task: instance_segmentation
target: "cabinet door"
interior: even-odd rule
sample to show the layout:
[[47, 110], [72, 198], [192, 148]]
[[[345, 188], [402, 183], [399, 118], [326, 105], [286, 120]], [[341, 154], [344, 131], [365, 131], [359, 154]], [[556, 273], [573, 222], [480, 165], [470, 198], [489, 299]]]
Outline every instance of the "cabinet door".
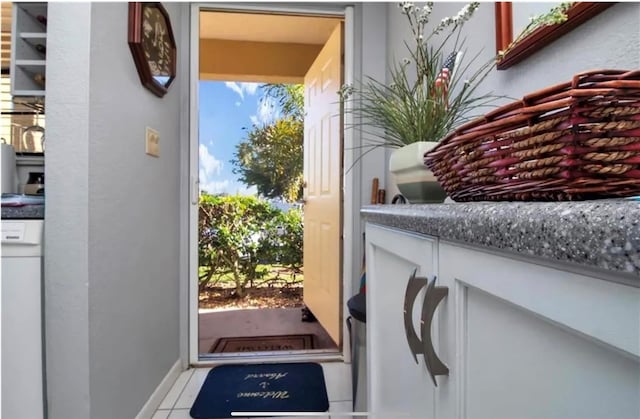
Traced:
[[441, 281], [450, 288], [445, 311], [441, 312], [441, 350], [452, 359], [446, 385], [439, 387], [439, 417], [476, 419], [483, 418], [640, 418], [640, 290], [629, 286], [477, 251], [441, 243], [439, 248]]
[[[404, 417], [409, 418], [434, 418], [434, 407], [435, 388], [427, 372], [422, 354], [417, 356], [417, 363], [407, 341], [404, 318], [404, 306], [405, 292], [410, 277], [415, 270], [418, 277], [432, 277], [436, 274], [437, 252], [435, 239], [400, 232], [368, 224], [366, 229], [367, 301], [367, 323], [368, 411], [377, 417], [386, 418]], [[413, 313], [413, 327], [419, 337], [420, 313], [425, 292], [424, 287], [416, 298]]]

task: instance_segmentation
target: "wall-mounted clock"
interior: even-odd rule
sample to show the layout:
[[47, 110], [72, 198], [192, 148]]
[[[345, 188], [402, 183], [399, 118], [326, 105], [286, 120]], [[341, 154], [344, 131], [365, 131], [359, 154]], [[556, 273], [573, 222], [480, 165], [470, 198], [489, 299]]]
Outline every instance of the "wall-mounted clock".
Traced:
[[129, 2], [128, 41], [139, 76], [142, 84], [157, 96], [163, 97], [167, 92], [176, 75], [176, 45], [169, 16], [162, 4], [155, 2], [144, 3], [138, 2]]

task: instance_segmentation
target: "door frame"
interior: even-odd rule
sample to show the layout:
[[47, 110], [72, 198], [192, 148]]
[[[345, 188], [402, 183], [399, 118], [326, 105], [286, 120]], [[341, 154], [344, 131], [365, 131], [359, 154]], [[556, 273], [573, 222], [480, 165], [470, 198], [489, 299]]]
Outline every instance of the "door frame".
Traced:
[[[309, 15], [331, 15], [344, 18], [344, 84], [354, 83], [355, 68], [362, 68], [362, 55], [356, 55], [355, 51], [361, 51], [363, 43], [362, 37], [356, 37], [356, 28], [362, 28], [362, 8], [357, 14], [354, 6], [330, 4], [325, 5], [317, 4], [307, 7], [297, 4], [279, 6], [268, 4], [219, 3], [214, 5], [203, 3], [191, 3], [189, 47], [190, 52], [189, 71], [189, 150], [188, 154], [189, 198], [187, 202], [188, 236], [186, 245], [188, 256], [185, 283], [187, 297], [186, 306], [187, 315], [184, 327], [188, 336], [187, 353], [182, 352], [183, 365], [203, 366], [243, 360], [243, 356], [221, 357], [211, 360], [200, 360], [198, 350], [198, 283], [191, 278], [197, 278], [198, 266], [197, 232], [198, 202], [198, 158], [199, 134], [198, 114], [199, 92], [198, 88], [199, 74], [199, 11], [204, 10], [227, 11], [274, 12]], [[343, 224], [342, 228], [343, 242], [342, 285], [343, 289], [342, 318], [346, 319], [346, 300], [356, 289], [360, 271], [360, 263], [363, 247], [361, 238], [363, 229], [361, 225], [359, 212], [362, 201], [362, 170], [352, 169], [343, 174], [343, 202], [342, 206]], [[352, 125], [351, 113], [345, 108], [343, 130], [343, 169], [351, 167], [361, 143], [360, 135], [353, 129], [344, 129]], [[349, 339], [343, 338], [342, 356], [315, 354], [300, 354], [301, 358], [313, 358], [317, 360], [340, 359], [349, 363], [351, 350]], [[268, 357], [269, 361], [292, 360], [293, 354], [276, 354]], [[246, 356], [243, 361], [261, 361], [257, 356]], [[382, 173], [376, 175], [384, 180], [384, 164], [377, 166]], [[348, 336], [346, 322], [342, 321], [343, 336]], [[382, 63], [383, 72], [386, 64]]]

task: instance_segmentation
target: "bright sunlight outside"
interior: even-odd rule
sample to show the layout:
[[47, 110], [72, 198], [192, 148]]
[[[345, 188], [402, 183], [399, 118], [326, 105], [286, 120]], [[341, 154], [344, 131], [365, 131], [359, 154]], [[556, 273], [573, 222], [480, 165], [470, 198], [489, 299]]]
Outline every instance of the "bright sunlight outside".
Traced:
[[302, 293], [302, 211], [299, 202], [302, 197], [303, 90], [301, 85], [273, 85], [240, 82], [200, 81], [199, 160], [200, 199], [199, 214], [199, 283], [201, 308], [264, 306], [300, 306]]

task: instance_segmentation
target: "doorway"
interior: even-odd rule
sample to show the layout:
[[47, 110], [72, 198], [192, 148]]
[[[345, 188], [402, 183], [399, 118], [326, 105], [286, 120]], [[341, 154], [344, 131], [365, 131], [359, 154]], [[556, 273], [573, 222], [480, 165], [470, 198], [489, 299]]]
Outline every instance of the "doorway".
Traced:
[[[341, 253], [342, 215], [342, 133], [340, 112], [330, 112], [330, 118], [326, 117], [327, 110], [311, 106], [321, 102], [317, 92], [332, 90], [336, 95], [342, 81], [341, 77], [331, 86], [327, 85], [328, 74], [322, 71], [328, 67], [324, 64], [318, 65], [319, 71], [305, 80], [308, 71], [329, 38], [341, 27], [344, 15], [309, 14], [254, 11], [223, 11], [199, 9], [198, 64], [198, 78], [213, 80], [233, 80], [237, 83], [261, 83], [306, 82], [305, 108], [318, 114], [317, 124], [307, 124], [312, 130], [305, 134], [305, 187], [304, 198], [310, 209], [320, 201], [317, 212], [323, 215], [330, 213], [331, 202], [321, 200], [331, 193], [329, 183], [334, 182], [334, 215], [334, 221], [328, 222], [320, 218], [305, 215], [305, 242], [316, 242], [311, 253], [305, 255], [305, 268], [308, 262], [317, 264], [314, 270], [319, 278], [314, 281], [316, 298], [310, 297], [313, 313], [320, 312], [327, 306], [332, 306], [319, 322], [330, 329], [331, 338], [340, 346], [342, 342], [342, 281], [334, 285], [322, 283], [328, 265], [322, 252], [335, 252], [331, 258], [339, 280], [343, 261]], [[198, 175], [192, 169], [191, 230], [191, 276], [190, 345], [191, 363], [219, 358], [204, 354], [198, 340], [200, 319], [193, 291], [197, 291], [194, 273], [194, 239], [195, 235], [193, 217], [200, 190], [197, 183]], [[279, 67], [275, 68], [274, 61], [265, 59], [265, 50], [277, 54], [279, 49], [284, 56], [278, 61]], [[275, 17], [286, 20], [286, 24], [278, 24], [270, 28], [258, 20], [269, 21]], [[322, 134], [333, 130], [333, 137], [337, 138], [337, 147], [322, 139]], [[305, 44], [301, 42], [311, 36], [325, 36], [321, 41], [314, 44]], [[193, 153], [194, 143], [192, 134], [192, 168], [199, 168], [197, 153]], [[328, 35], [321, 35], [322, 26], [334, 25]], [[289, 353], [279, 355], [315, 355], [313, 350], [295, 354]], [[283, 36], [298, 42], [279, 42], [278, 36]], [[247, 354], [252, 357], [274, 355], [260, 352]], [[214, 17], [219, 18], [214, 25], [208, 25], [206, 20]], [[207, 38], [202, 35], [207, 28], [214, 28]], [[322, 164], [332, 160], [323, 171]], [[200, 99], [201, 92], [196, 92], [196, 100]], [[327, 226], [334, 223], [332, 233]], [[214, 323], [230, 323], [224, 319]], [[302, 50], [304, 46], [308, 50], [305, 54]], [[200, 138], [196, 129], [195, 138]], [[196, 150], [202, 146], [197, 142]]]

